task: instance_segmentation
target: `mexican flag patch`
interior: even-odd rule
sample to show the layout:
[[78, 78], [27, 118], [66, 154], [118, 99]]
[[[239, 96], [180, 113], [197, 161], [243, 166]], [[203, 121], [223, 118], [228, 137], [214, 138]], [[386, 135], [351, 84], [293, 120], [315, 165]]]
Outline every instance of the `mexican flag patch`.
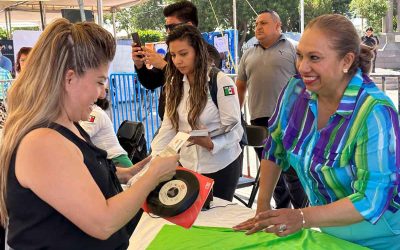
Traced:
[[90, 118], [89, 116], [88, 122], [94, 122], [95, 120], [95, 116], [91, 115], [90, 114]]
[[225, 86], [223, 87], [224, 93], [225, 96], [235, 95], [235, 91], [233, 86]]

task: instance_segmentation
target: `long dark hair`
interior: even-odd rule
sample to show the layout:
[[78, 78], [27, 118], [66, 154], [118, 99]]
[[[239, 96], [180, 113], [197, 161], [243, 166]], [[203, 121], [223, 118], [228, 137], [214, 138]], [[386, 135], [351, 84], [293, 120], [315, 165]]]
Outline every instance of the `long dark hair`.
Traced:
[[[167, 38], [166, 42], [168, 46], [172, 41], [179, 40], [187, 41], [191, 47], [195, 50], [194, 81], [191, 85], [189, 93], [188, 107], [189, 105], [188, 121], [192, 129], [198, 129], [198, 119], [207, 102], [208, 86], [208, 70], [210, 66], [210, 62], [206, 43], [198, 29], [190, 25], [180, 25], [171, 31]], [[179, 115], [177, 109], [183, 95], [183, 75], [174, 65], [171, 57], [169, 57], [166, 72], [166, 93], [167, 99], [166, 112], [171, 121], [174, 128], [178, 131], [179, 127], [178, 123], [179, 119]]]

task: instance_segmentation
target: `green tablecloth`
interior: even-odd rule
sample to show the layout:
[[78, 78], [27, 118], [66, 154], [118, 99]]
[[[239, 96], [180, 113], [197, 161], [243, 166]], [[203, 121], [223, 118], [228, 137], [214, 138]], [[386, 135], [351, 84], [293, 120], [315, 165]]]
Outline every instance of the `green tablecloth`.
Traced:
[[348, 250], [369, 249], [350, 242], [342, 240], [332, 236], [313, 230], [303, 230], [295, 234], [284, 237], [279, 237], [273, 234], [261, 232], [248, 236], [241, 232], [236, 232], [229, 228], [212, 227], [194, 226], [190, 229], [185, 229], [181, 227], [173, 225], [165, 225], [160, 231], [156, 237], [151, 243], [147, 249], [153, 249], [157, 250], [166, 249], [172, 249], [176, 250], [181, 249], [187, 250], [198, 249], [215, 249], [219, 250], [228, 249], [257, 249], [282, 250], [287, 249], [291, 250], [295, 249], [316, 250]]

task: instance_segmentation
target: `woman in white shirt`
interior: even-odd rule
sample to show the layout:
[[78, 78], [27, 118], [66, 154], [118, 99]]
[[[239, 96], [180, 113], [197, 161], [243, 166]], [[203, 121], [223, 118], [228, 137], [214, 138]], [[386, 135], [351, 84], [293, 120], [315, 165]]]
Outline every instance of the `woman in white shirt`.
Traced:
[[[178, 131], [187, 132], [194, 130], [205, 129], [211, 131], [226, 125], [240, 124], [240, 107], [235, 84], [230, 78], [220, 71], [217, 76], [217, 98], [218, 108], [214, 103], [210, 95], [209, 86], [211, 65], [207, 50], [206, 43], [201, 34], [195, 27], [188, 25], [180, 25], [170, 32], [166, 42], [169, 47], [170, 54], [166, 71], [166, 111], [159, 133], [152, 142], [152, 154], [155, 155], [161, 152]], [[182, 147], [180, 161], [182, 166], [200, 173], [215, 180], [213, 191], [214, 196], [231, 201], [240, 175], [240, 161], [239, 157], [241, 150], [239, 143], [243, 133], [242, 126], [235, 126], [233, 130], [223, 135], [213, 138], [206, 136], [191, 137], [190, 142], [196, 144], [192, 146], [188, 143]]]

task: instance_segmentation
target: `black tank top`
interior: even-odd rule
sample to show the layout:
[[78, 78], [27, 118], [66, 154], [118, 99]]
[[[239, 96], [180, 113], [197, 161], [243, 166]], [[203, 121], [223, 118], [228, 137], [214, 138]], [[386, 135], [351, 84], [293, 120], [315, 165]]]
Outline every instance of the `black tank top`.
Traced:
[[[92, 237], [85, 233], [52, 207], [42, 200], [29, 189], [22, 187], [17, 180], [15, 173], [15, 155], [17, 150], [15, 150], [10, 165], [7, 188], [7, 207], [9, 214], [9, 220], [8, 243], [10, 247], [17, 250], [21, 249], [25, 250], [34, 249], [94, 249], [98, 250], [105, 249], [127, 249], [129, 243], [129, 239], [141, 215], [140, 211], [133, 220], [106, 240], [100, 240]], [[84, 157], [84, 162], [106, 199], [110, 198], [118, 193], [122, 190], [115, 175], [115, 167], [106, 159], [107, 153], [92, 144], [87, 133], [77, 124], [75, 125], [85, 140], [81, 139], [68, 129], [60, 125], [54, 123], [49, 127], [57, 131], [77, 146], [81, 151]]]

